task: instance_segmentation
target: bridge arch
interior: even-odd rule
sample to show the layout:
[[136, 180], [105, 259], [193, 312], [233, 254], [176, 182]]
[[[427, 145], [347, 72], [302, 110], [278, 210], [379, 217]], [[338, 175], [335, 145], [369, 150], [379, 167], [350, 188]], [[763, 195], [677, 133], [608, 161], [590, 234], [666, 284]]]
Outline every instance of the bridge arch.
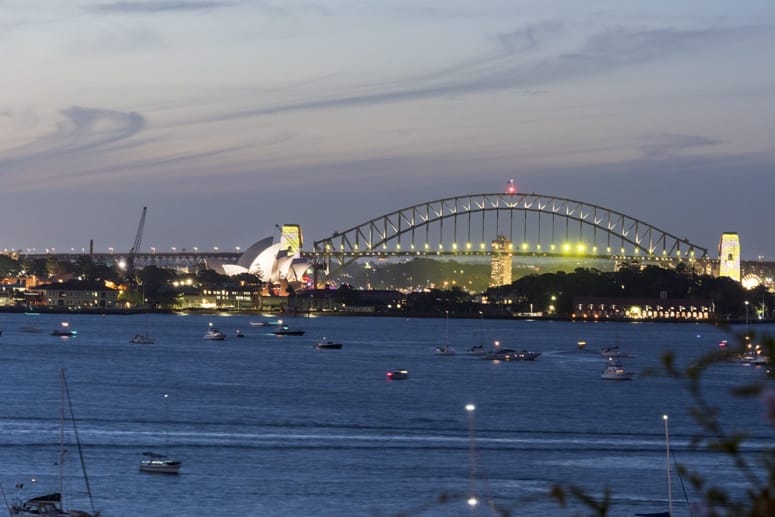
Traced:
[[707, 249], [632, 216], [594, 204], [550, 195], [494, 193], [451, 197], [425, 202], [382, 215], [313, 243], [313, 255], [318, 264], [328, 269], [332, 261], [338, 262], [341, 267], [361, 257], [378, 256], [457, 255], [488, 255], [493, 254], [492, 243], [498, 239], [507, 243], [507, 251], [516, 256], [578, 256], [616, 260], [667, 261], [690, 261], [709, 258]]

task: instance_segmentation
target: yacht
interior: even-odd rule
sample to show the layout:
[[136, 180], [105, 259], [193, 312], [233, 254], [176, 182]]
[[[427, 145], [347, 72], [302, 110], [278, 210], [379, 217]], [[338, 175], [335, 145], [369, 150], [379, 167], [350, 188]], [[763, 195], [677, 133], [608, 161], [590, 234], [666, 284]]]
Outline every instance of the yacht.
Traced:
[[226, 337], [225, 334], [210, 324], [210, 326], [207, 331], [203, 337], [206, 340], [216, 340], [220, 341], [225, 340]]
[[607, 366], [603, 371], [600, 376], [601, 379], [608, 380], [632, 380], [634, 376], [634, 372], [625, 369], [620, 361], [610, 360]]

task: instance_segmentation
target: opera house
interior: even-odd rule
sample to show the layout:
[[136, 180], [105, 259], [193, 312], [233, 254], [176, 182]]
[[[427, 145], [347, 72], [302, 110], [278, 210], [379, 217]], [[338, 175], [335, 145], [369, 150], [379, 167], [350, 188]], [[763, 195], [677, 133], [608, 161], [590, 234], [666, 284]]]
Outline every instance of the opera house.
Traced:
[[300, 256], [300, 252], [302, 243], [301, 230], [298, 225], [284, 225], [281, 230], [281, 236], [280, 241], [275, 243], [272, 236], [263, 239], [250, 246], [239, 258], [236, 264], [210, 260], [207, 261], [207, 267], [221, 274], [232, 276], [247, 273], [257, 276], [263, 282], [269, 284], [289, 284], [297, 286], [308, 284], [311, 280], [307, 274], [311, 266], [310, 262]]

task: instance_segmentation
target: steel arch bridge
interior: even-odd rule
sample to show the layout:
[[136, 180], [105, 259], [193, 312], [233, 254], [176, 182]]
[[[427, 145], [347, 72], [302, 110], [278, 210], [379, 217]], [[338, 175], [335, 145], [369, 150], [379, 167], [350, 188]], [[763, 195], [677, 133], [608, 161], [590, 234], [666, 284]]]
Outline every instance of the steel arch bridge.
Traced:
[[510, 253], [514, 256], [575, 257], [620, 261], [633, 260], [658, 263], [703, 260], [708, 259], [708, 250], [636, 218], [601, 206], [570, 199], [532, 193], [524, 194], [495, 193], [451, 197], [422, 203], [385, 214], [313, 243], [313, 252], [306, 255], [321, 269], [330, 272], [334, 263], [340, 268], [360, 258], [368, 257], [451, 256], [485, 256], [497, 253]]

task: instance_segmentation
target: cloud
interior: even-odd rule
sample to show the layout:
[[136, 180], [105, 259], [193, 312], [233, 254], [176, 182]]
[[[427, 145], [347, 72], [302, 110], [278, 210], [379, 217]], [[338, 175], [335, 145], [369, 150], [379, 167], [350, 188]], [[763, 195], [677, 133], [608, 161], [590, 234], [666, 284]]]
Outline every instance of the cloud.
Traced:
[[537, 35], [538, 29], [556, 31], [561, 29], [560, 25], [549, 23], [496, 36], [497, 49], [474, 59], [468, 59], [455, 66], [393, 82], [387, 87], [382, 83], [370, 85], [359, 89], [362, 93], [303, 99], [296, 102], [243, 110], [214, 116], [206, 121], [216, 121], [272, 115], [289, 112], [328, 109], [380, 104], [508, 90], [524, 90], [526, 95], [552, 85], [579, 78], [605, 74], [619, 69], [666, 58], [679, 53], [703, 49], [750, 35], [751, 27], [745, 26], [696, 29], [692, 30], [670, 29], [637, 30], [621, 28], [606, 30], [591, 35], [574, 51], [541, 58], [524, 56], [541, 44]]
[[122, 1], [100, 4], [86, 8], [91, 12], [104, 14], [121, 13], [149, 13], [204, 10], [215, 9], [231, 5], [230, 3], [211, 1], [162, 0], [158, 1], [140, 1], [136, 2]]
[[721, 143], [720, 141], [714, 140], [699, 136], [664, 133], [663, 134], [644, 136], [644, 143], [641, 147], [644, 159], [659, 159], [668, 157], [686, 149], [711, 146]]
[[[22, 177], [22, 184], [26, 181], [40, 181], [40, 175], [56, 175], [60, 171], [59, 160], [71, 156], [77, 156], [82, 159], [109, 149], [117, 144], [128, 140], [140, 132], [146, 125], [145, 117], [135, 112], [124, 112], [74, 106], [60, 111], [64, 118], [56, 126], [55, 131], [23, 145], [5, 152], [0, 159], [0, 166], [7, 174], [5, 178], [9, 183], [14, 173]], [[37, 170], [38, 176], [28, 178], [24, 171]], [[45, 173], [39, 171], [55, 171]]]

